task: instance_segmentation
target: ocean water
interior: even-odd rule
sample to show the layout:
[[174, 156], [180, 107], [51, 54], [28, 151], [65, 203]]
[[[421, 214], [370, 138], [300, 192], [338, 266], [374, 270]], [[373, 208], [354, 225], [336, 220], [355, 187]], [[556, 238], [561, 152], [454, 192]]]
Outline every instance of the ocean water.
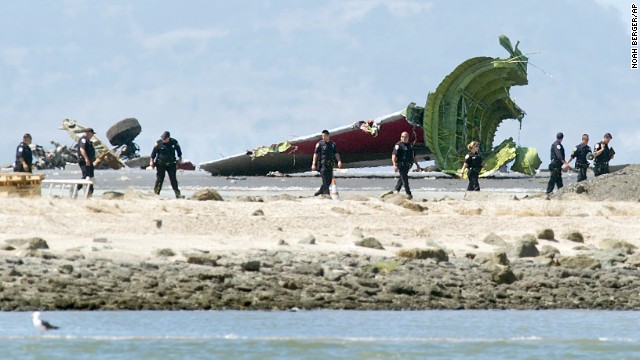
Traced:
[[87, 311], [44, 312], [42, 318], [62, 328], [42, 334], [32, 327], [30, 312], [0, 312], [0, 358], [6, 359], [513, 359], [640, 359], [640, 312], [552, 310], [554, 311], [354, 311], [319, 310], [315, 311], [117, 311], [109, 312]]

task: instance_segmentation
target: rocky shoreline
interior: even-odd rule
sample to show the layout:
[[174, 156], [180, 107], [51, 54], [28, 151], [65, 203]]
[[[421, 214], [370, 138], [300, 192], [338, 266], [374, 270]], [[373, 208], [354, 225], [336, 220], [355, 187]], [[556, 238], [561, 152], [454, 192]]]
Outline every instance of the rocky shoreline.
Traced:
[[[195, 251], [184, 256], [184, 260], [170, 260], [175, 254], [169, 249], [158, 250], [156, 259], [137, 262], [119, 261], [97, 257], [87, 258], [79, 253], [53, 254], [46, 249], [46, 242], [41, 239], [13, 240], [15, 254], [0, 257], [0, 311], [33, 310], [166, 310], [227, 309], [250, 310], [335, 309], [383, 310], [458, 309], [587, 309], [640, 310], [640, 280], [638, 269], [640, 258], [631, 244], [611, 241], [605, 248], [584, 247], [577, 255], [560, 257], [546, 241], [528, 235], [514, 244], [492, 253], [468, 254], [464, 257], [452, 258], [443, 250], [431, 247], [422, 249], [401, 249], [392, 257], [350, 253], [302, 253], [289, 250], [284, 243], [279, 250], [258, 251], [242, 254], [217, 254]], [[484, 241], [496, 243], [496, 236], [489, 236]]]
[[640, 237], [640, 197], [640, 167], [635, 165], [618, 172], [568, 186], [554, 195], [480, 192], [466, 193], [463, 200], [417, 196], [411, 201], [396, 193], [372, 197], [369, 193], [347, 192], [341, 201], [273, 193], [277, 196], [240, 196], [223, 200], [215, 190], [202, 189], [203, 199], [195, 192], [190, 200], [168, 200], [137, 190], [82, 201], [52, 198], [5, 198], [0, 214], [0, 310], [116, 310], [245, 309], [256, 310], [325, 309], [399, 310], [420, 309], [587, 309], [640, 310]]

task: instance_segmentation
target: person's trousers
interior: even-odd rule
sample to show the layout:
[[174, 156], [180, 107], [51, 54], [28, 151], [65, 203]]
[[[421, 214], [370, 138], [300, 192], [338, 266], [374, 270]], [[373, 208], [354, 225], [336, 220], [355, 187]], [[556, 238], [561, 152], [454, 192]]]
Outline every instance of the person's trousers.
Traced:
[[323, 194], [330, 195], [330, 187], [332, 182], [333, 176], [333, 166], [329, 165], [322, 165], [320, 169], [320, 173], [322, 178], [322, 184], [320, 188], [317, 193], [319, 194]]
[[[79, 164], [82, 174], [82, 179], [88, 179], [86, 178], [93, 179], [94, 177], [94, 166], [92, 165], [87, 166], [86, 164]], [[94, 190], [94, 189], [93, 185], [89, 185], [88, 195], [92, 195]], [[80, 185], [79, 184], [78, 189], [79, 191], [83, 186], [84, 185]]]
[[604, 174], [608, 174], [609, 172], [609, 167], [608, 163], [606, 164], [600, 164], [596, 163], [595, 165], [594, 163], [594, 174], [596, 177]]
[[156, 164], [156, 180], [154, 188], [154, 192], [159, 195], [162, 188], [165, 177], [166, 172], [169, 176], [169, 177], [172, 188], [177, 196], [181, 195], [178, 187], [178, 183], [176, 177], [177, 167], [175, 163], [171, 163], [169, 164]]
[[479, 171], [477, 171], [469, 169], [468, 173], [467, 174], [469, 181], [468, 188], [467, 186], [467, 191], [480, 191], [479, 178]]
[[585, 167], [580, 167], [576, 170], [578, 170], [577, 182], [579, 182], [587, 180], [587, 168]]
[[557, 168], [550, 168], [550, 178], [548, 184], [546, 193], [552, 193], [555, 185], [559, 189], [563, 187], [563, 185], [561, 167]]
[[400, 177], [399, 178], [395, 187], [395, 189], [398, 193], [400, 191], [403, 185], [404, 185], [405, 191], [407, 195], [411, 195], [411, 192], [409, 184], [408, 174], [411, 168], [410, 166], [408, 167], [404, 166], [400, 166], [398, 169]]

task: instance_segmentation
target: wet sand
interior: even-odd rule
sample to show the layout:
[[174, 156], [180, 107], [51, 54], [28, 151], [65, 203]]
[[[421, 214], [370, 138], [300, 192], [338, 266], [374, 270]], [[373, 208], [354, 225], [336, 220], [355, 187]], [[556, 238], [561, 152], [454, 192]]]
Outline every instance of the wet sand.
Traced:
[[[245, 195], [267, 195], [277, 193], [285, 193], [296, 196], [312, 196], [321, 184], [321, 178], [317, 175], [310, 173], [296, 174], [278, 177], [227, 177], [213, 176], [203, 171], [178, 171], [178, 180], [181, 191], [187, 196], [198, 190], [205, 188], [215, 189], [224, 197], [233, 197]], [[409, 174], [413, 196], [418, 199], [436, 199], [446, 197], [463, 199], [468, 180], [450, 178], [445, 174], [433, 172], [425, 173], [414, 173]], [[336, 172], [339, 194], [363, 194], [369, 196], [379, 196], [392, 189], [397, 181], [397, 176], [391, 172], [387, 173], [368, 173], [340, 170]], [[155, 171], [136, 169], [96, 171], [96, 195], [108, 191], [119, 191], [129, 188], [148, 191], [152, 190], [155, 180]], [[548, 179], [545, 175], [533, 177], [524, 176], [519, 174], [507, 174], [480, 180], [482, 191], [496, 193], [532, 194], [544, 192]], [[43, 171], [48, 179], [74, 179], [80, 177], [80, 172], [71, 165], [67, 170], [61, 171], [51, 170]], [[167, 176], [163, 186], [162, 197], [171, 198], [173, 193]], [[575, 181], [575, 174], [565, 174], [567, 183]]]

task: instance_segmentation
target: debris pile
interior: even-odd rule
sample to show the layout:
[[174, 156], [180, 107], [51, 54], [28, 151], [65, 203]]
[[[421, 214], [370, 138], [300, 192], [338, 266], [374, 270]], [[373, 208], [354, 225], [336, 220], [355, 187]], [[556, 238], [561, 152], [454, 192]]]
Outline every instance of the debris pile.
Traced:
[[614, 201], [640, 201], [640, 165], [630, 165], [622, 169], [613, 173], [607, 174], [577, 183], [573, 183], [564, 187], [557, 193], [551, 197], [561, 199], [570, 197], [574, 198], [576, 193], [586, 197], [591, 200], [603, 201], [607, 200]]

